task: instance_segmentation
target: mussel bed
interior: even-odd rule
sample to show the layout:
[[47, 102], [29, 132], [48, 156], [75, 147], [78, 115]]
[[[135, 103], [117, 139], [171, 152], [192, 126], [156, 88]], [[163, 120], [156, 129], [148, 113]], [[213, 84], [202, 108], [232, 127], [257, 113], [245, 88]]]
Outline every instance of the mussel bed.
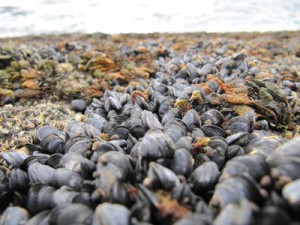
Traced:
[[[67, 122], [64, 129], [46, 124], [37, 127], [31, 142], [26, 143], [22, 149], [1, 152], [0, 164], [0, 224], [61, 224], [112, 225], [173, 224], [177, 225], [198, 224], [276, 224], [300, 224], [300, 140], [299, 131], [300, 111], [299, 92], [300, 84], [297, 72], [290, 71], [284, 66], [298, 62], [279, 61], [277, 65], [269, 63], [265, 71], [266, 57], [284, 55], [269, 44], [270, 53], [260, 49], [259, 54], [251, 54], [251, 44], [231, 39], [215, 43], [204, 39], [205, 35], [194, 36], [190, 42], [166, 34], [165, 39], [159, 39], [154, 36], [125, 44], [119, 39], [112, 37], [116, 54], [112, 57], [97, 38], [88, 41], [89, 45], [66, 43], [63, 48], [48, 49], [32, 48], [18, 50], [0, 49], [0, 71], [17, 77], [0, 77], [7, 86], [0, 86], [0, 97], [3, 104], [33, 97], [29, 95], [18, 97], [16, 90], [39, 91], [52, 87], [54, 99], [64, 94], [68, 95], [73, 111], [86, 117], [84, 121], [74, 119]], [[68, 87], [67, 78], [73, 79]], [[14, 89], [9, 85], [19, 83]], [[33, 67], [37, 61], [40, 67]]]

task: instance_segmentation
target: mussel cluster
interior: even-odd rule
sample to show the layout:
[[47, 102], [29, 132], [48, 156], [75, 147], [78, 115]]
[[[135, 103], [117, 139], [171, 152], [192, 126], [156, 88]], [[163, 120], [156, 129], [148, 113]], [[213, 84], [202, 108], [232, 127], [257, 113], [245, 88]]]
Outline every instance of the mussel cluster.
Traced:
[[[8, 151], [2, 154], [2, 166], [0, 172], [0, 198], [2, 214], [0, 224], [87, 224], [116, 225], [169, 224], [181, 225], [212, 224], [289, 224], [299, 222], [300, 200], [300, 138], [297, 134], [297, 125], [300, 111], [296, 92], [273, 78], [258, 79], [256, 70], [248, 65], [245, 53], [241, 52], [226, 58], [205, 58], [201, 61], [196, 61], [191, 57], [178, 54], [171, 56], [172, 60], [167, 59], [173, 52], [165, 52], [156, 61], [158, 72], [152, 74], [149, 80], [140, 79], [135, 85], [128, 85], [122, 89], [116, 80], [110, 91], [106, 90], [101, 98], [94, 98], [88, 107], [78, 99], [71, 104], [73, 108], [88, 115], [86, 123], [71, 120], [65, 131], [49, 126], [43, 126], [37, 129], [34, 143], [28, 143], [26, 147], [30, 154]], [[292, 135], [296, 137], [285, 140]]]

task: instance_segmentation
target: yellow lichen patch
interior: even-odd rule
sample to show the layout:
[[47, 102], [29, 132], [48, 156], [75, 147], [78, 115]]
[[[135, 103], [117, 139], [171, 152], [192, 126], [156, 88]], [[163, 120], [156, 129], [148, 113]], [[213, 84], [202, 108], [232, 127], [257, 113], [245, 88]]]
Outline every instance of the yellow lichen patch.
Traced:
[[185, 99], [177, 99], [175, 103], [175, 107], [178, 108], [179, 111], [183, 114], [184, 114], [189, 110], [193, 107], [192, 106], [189, 100]]
[[158, 198], [159, 203], [158, 203], [157, 207], [158, 211], [158, 219], [161, 220], [167, 219], [173, 221], [171, 222], [175, 222], [187, 216], [191, 213], [191, 211], [185, 207], [184, 207], [178, 203], [179, 202], [175, 199], [172, 199], [169, 193], [161, 191], [158, 191], [155, 193]]
[[190, 101], [197, 101], [197, 103], [202, 104], [203, 104], [205, 100], [203, 98], [201, 95], [200, 91], [198, 90], [194, 90], [192, 93], [191, 98], [190, 96]]
[[21, 76], [24, 80], [29, 79], [34, 79], [40, 77], [40, 72], [35, 69], [31, 68], [27, 68], [29, 69], [23, 69], [20, 71], [21, 75]]
[[196, 142], [193, 144], [193, 148], [196, 149], [202, 149], [202, 147], [208, 146], [208, 144], [210, 140], [210, 138], [208, 137], [199, 137], [201, 138], [197, 138]]
[[0, 96], [8, 96], [13, 97], [14, 96], [14, 92], [13, 91], [8, 89], [0, 88]]
[[31, 79], [29, 80], [25, 80], [21, 85], [22, 88], [25, 88], [37, 90], [39, 89], [38, 81], [36, 80]]

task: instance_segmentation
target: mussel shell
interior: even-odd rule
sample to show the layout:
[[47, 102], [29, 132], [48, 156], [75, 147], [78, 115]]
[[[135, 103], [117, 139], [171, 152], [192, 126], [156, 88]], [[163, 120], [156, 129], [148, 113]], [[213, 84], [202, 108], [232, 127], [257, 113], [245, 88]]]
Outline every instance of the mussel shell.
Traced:
[[174, 187], [179, 184], [179, 180], [173, 171], [157, 163], [153, 162], [149, 163], [149, 168], [147, 174], [147, 178], [145, 178], [144, 183], [145, 186], [152, 187], [153, 189], [160, 188], [169, 191]]
[[80, 190], [81, 186], [83, 182], [83, 179], [80, 174], [77, 173], [65, 168], [59, 168], [54, 171], [52, 179], [51, 184], [57, 187], [60, 187], [66, 185], [76, 190]]
[[116, 126], [118, 127], [114, 127], [109, 133], [108, 136], [111, 137], [115, 135], [119, 138], [117, 139], [122, 139], [127, 140], [128, 138], [129, 132], [129, 128], [125, 126]]
[[198, 127], [198, 129], [201, 125], [201, 121], [200, 118], [198, 114], [195, 109], [190, 109], [190, 110], [186, 112], [186, 113], [182, 119], [183, 122], [189, 127], [189, 131], [191, 131], [195, 128]]
[[20, 152], [12, 151], [2, 152], [1, 156], [9, 165], [15, 168], [18, 168], [22, 166], [24, 162], [24, 160], [29, 156], [22, 152]]
[[218, 225], [229, 224], [238, 224], [251, 225], [252, 223], [252, 212], [251, 205], [249, 201], [245, 199], [241, 199], [241, 200], [237, 202], [234, 204], [230, 204], [225, 207], [216, 218], [214, 221], [214, 224]]
[[217, 126], [211, 125], [203, 125], [205, 126], [201, 126], [201, 129], [205, 135], [205, 136], [209, 137], [218, 136], [222, 137], [226, 137], [226, 135], [225, 131], [221, 128]]
[[196, 194], [202, 194], [202, 195], [209, 190], [213, 188], [217, 181], [220, 173], [217, 165], [213, 162], [205, 162], [194, 170], [191, 175], [188, 181], [191, 186], [193, 190]]
[[38, 128], [36, 132], [36, 136], [38, 141], [41, 142], [44, 138], [50, 134], [56, 134], [58, 136], [62, 137], [64, 136], [64, 132], [63, 132], [56, 128], [49, 126], [43, 126], [39, 128]]
[[62, 153], [63, 151], [63, 147], [65, 142], [61, 137], [56, 134], [51, 133], [42, 139], [42, 140], [40, 144], [42, 148], [42, 151], [46, 153], [52, 154], [57, 153]]
[[30, 164], [28, 168], [28, 175], [31, 185], [37, 183], [49, 184], [53, 181], [52, 180], [55, 170], [53, 168], [46, 165], [41, 164], [36, 162], [37, 163]]
[[96, 165], [89, 160], [78, 153], [77, 153], [70, 152], [62, 156], [59, 162], [59, 166], [63, 167], [72, 171], [79, 173], [82, 177], [86, 179], [91, 178], [93, 171], [97, 170], [96, 169]]
[[73, 203], [74, 204], [61, 205], [54, 208], [51, 212], [49, 220], [49, 224], [57, 225], [76, 224], [87, 224], [85, 225], [91, 224], [93, 216], [93, 212], [90, 208], [86, 206], [81, 204], [77, 204]]
[[3, 213], [0, 218], [0, 224], [6, 225], [10, 225], [27, 224], [29, 217], [29, 213], [26, 209], [19, 207], [12, 207], [13, 206], [6, 208], [6, 209]]
[[124, 179], [128, 178], [131, 174], [132, 172], [132, 168], [128, 157], [124, 154], [120, 152], [115, 151], [111, 151], [106, 153], [105, 153], [99, 157], [98, 161], [98, 165], [100, 163], [105, 165], [107, 164], [111, 164], [115, 165], [118, 169], [121, 175]]
[[284, 186], [283, 190], [282, 191], [282, 195], [284, 198], [296, 213], [300, 208], [300, 195], [299, 191], [300, 185], [300, 179], [298, 179], [291, 182]]
[[32, 217], [27, 221], [27, 225], [35, 225], [37, 224], [42, 225], [48, 225], [49, 223], [49, 218], [50, 210], [45, 210], [41, 212]]
[[170, 169], [177, 175], [182, 175], [188, 177], [192, 171], [193, 167], [193, 158], [189, 151], [183, 148], [181, 148], [176, 150], [173, 159], [171, 160], [171, 164]]
[[72, 203], [76, 197], [80, 195], [80, 192], [76, 192], [73, 188], [66, 186], [62, 186], [53, 193], [51, 201], [51, 206], [54, 207], [70, 203]]
[[224, 117], [221, 112], [215, 109], [210, 109], [203, 113], [202, 120], [203, 124], [208, 125], [212, 125], [219, 126], [223, 123], [224, 119]]
[[98, 205], [95, 211], [93, 219], [92, 225], [129, 225], [129, 220], [130, 212], [125, 206], [117, 204], [105, 203]]
[[171, 138], [167, 135], [159, 130], [149, 130], [145, 136], [144, 137], [138, 148], [138, 152], [141, 157], [147, 159], [147, 158], [156, 159], [164, 157], [170, 157], [174, 156], [175, 146]]
[[28, 176], [26, 172], [20, 169], [16, 168], [11, 171], [9, 181], [9, 186], [11, 190], [18, 191], [26, 194], [29, 188], [29, 181]]
[[266, 206], [259, 211], [258, 214], [255, 219], [257, 224], [266, 225], [271, 224], [278, 225], [282, 225], [291, 224], [291, 219], [289, 215], [284, 209], [274, 206]]
[[52, 207], [52, 197], [55, 190], [55, 188], [50, 186], [46, 186], [42, 184], [35, 184], [30, 187], [27, 198], [27, 207], [31, 214], [34, 215], [45, 210], [53, 208]]

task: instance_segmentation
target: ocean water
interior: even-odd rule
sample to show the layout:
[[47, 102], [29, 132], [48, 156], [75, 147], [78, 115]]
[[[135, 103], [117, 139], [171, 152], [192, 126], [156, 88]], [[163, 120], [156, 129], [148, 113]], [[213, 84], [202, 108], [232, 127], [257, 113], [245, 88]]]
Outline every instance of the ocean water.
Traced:
[[177, 32], [197, 32], [201, 31], [212, 32], [259, 31], [300, 30], [300, 0], [183, 0], [179, 1], [173, 0], [83, 0], [0, 0], [0, 37], [5, 37], [58, 33], [65, 33], [80, 32], [89, 33], [100, 32], [113, 34], [122, 33]]

